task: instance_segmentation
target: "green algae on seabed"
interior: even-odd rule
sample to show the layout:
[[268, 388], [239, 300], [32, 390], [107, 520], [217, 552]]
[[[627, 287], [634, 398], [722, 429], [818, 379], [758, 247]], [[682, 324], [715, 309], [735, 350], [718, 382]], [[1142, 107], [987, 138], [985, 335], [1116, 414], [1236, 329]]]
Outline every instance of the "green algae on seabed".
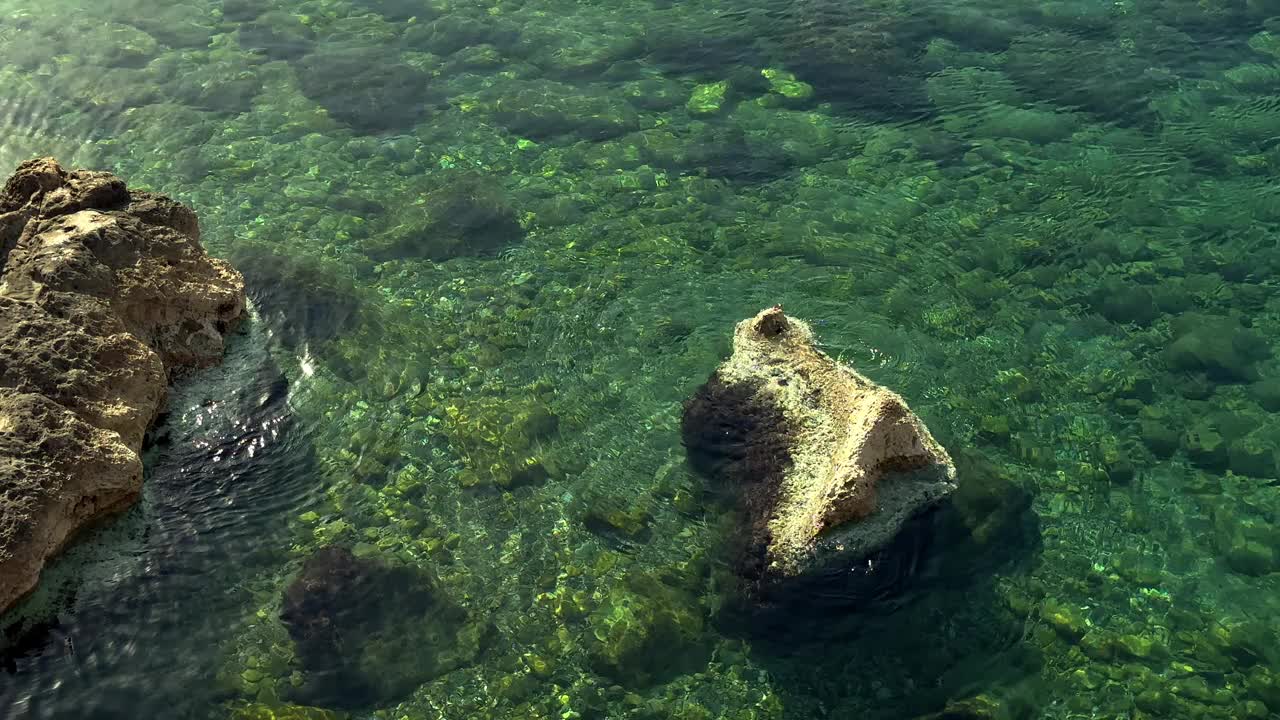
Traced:
[[[238, 618], [168, 618], [226, 626], [224, 646], [176, 662], [215, 666], [230, 707], [192, 691], [206, 716], [298, 712], [277, 704], [306, 679], [279, 616], [280, 591], [305, 556], [333, 542], [429, 567], [447, 594], [497, 626], [500, 640], [475, 662], [427, 683], [379, 715], [398, 718], [678, 718], [1147, 717], [1262, 718], [1279, 713], [1280, 517], [1276, 275], [1280, 112], [1275, 106], [1280, 8], [1265, 2], [844, 3], [831, 0], [601, 4], [532, 0], [472, 4], [386, 0], [50, 3], [2, 0], [0, 72], [14, 104], [1, 160], [73, 148], [84, 160], [193, 203], [211, 249], [242, 266], [276, 335], [298, 419], [309, 428], [326, 480], [324, 503], [257, 519], [292, 530], [291, 565], [242, 580], [255, 591]], [[929, 591], [892, 617], [850, 621], [840, 642], [785, 647], [725, 627], [718, 544], [723, 521], [678, 446], [679, 404], [726, 354], [732, 323], [776, 302], [818, 325], [830, 352], [904, 395], [946, 446], [974, 454], [966, 541], [1018, 538], [967, 582]], [[1008, 499], [1030, 495], [1040, 523], [1033, 539], [1005, 534]]]

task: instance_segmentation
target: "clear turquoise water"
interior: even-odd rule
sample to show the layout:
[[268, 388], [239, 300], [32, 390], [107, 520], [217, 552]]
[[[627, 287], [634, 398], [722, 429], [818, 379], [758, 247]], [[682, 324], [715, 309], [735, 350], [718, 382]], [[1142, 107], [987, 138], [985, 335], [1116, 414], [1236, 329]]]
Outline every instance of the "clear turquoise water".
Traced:
[[[326, 705], [362, 718], [1270, 718], [1280, 716], [1280, 512], [1276, 273], [1280, 216], [1280, 6], [1267, 0], [857, 3], [828, 0], [593, 3], [558, 0], [458, 3], [401, 0], [169, 3], [0, 0], [0, 167], [47, 153], [183, 199], [200, 213], [207, 247], [245, 271], [258, 313], [225, 366], [181, 388], [150, 452], [144, 503], [79, 545], [8, 625], [0, 713], [13, 718], [303, 717], [296, 704]], [[726, 353], [732, 323], [776, 302], [814, 323], [829, 352], [902, 393], [959, 461], [967, 493], [960, 543], [888, 605], [836, 618], [804, 616], [767, 628], [741, 628], [725, 609], [724, 516], [687, 467], [679, 440], [680, 405]], [[446, 614], [357, 598], [401, 643], [338, 653], [369, 676], [412, 680], [374, 694], [333, 682], [300, 655], [280, 619], [283, 592], [306, 557], [332, 542], [430, 571], [439, 593], [485, 631], [440, 644]]]

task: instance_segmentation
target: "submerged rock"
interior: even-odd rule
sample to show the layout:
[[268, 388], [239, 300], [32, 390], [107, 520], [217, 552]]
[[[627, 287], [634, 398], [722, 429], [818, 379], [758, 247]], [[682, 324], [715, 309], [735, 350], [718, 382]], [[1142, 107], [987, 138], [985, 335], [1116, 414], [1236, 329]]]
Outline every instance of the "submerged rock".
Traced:
[[391, 47], [324, 47], [293, 61], [302, 93], [324, 108], [332, 118], [349, 126], [357, 133], [376, 134], [392, 131], [406, 131], [426, 117], [444, 99], [427, 73], [402, 61], [398, 51]]
[[512, 46], [520, 34], [517, 29], [490, 16], [483, 19], [472, 17], [461, 12], [452, 12], [429, 22], [411, 24], [405, 31], [405, 44], [412, 49], [442, 56], [448, 56], [465, 48], [488, 44], [504, 49]]
[[235, 710], [231, 715], [231, 720], [345, 720], [347, 715], [320, 708], [292, 705], [269, 705], [261, 703], [255, 703]]
[[1165, 361], [1170, 371], [1191, 374], [1202, 373], [1215, 383], [1248, 383], [1259, 379], [1258, 363], [1269, 358], [1271, 353], [1270, 347], [1257, 331], [1245, 326], [1241, 318], [1187, 313], [1174, 319], [1169, 326], [1174, 339], [1164, 350]]
[[475, 660], [488, 636], [489, 625], [471, 617], [467, 611], [446, 597], [426, 571], [372, 557], [358, 557], [342, 546], [327, 546], [313, 553], [284, 592], [281, 618], [296, 646], [298, 658], [306, 672], [306, 681], [297, 691], [299, 701], [334, 707], [354, 707], [389, 704], [403, 698], [423, 683]]
[[695, 116], [709, 116], [717, 114], [723, 109], [728, 99], [730, 91], [730, 84], [727, 80], [713, 83], [705, 84], [696, 87], [686, 105], [688, 112]]
[[142, 466], [138, 455], [145, 432], [164, 405], [168, 380], [182, 369], [215, 365], [222, 356], [225, 340], [244, 312], [243, 280], [228, 263], [208, 257], [201, 246], [196, 216], [190, 209], [163, 196], [128, 190], [121, 180], [107, 173], [63, 170], [52, 158], [22, 163], [0, 193], [0, 399], [0, 610], [6, 609], [34, 587], [45, 563], [84, 526], [133, 504], [141, 490]]
[[737, 325], [733, 353], [686, 404], [683, 420], [683, 438], [694, 468], [726, 484], [746, 516], [735, 563], [751, 595], [760, 601], [808, 578], [832, 574], [871, 573], [879, 555], [890, 548], [907, 525], [947, 498], [956, 487], [952, 460], [898, 395], [877, 385], [818, 350], [811, 327], [773, 307]]
[[256, 52], [272, 59], [287, 60], [306, 55], [313, 48], [313, 33], [309, 26], [295, 15], [281, 11], [269, 11], [258, 18], [240, 25], [237, 32], [238, 40], [242, 48], [251, 52]]
[[651, 574], [637, 573], [628, 576], [625, 582], [613, 586], [601, 594], [600, 605], [585, 619], [589, 630], [586, 639], [588, 655], [594, 669], [628, 687], [643, 688], [669, 679], [675, 675], [705, 667], [711, 648], [704, 630], [703, 611], [695, 597]]
[[872, 5], [844, 3], [837, 0], [800, 0], [771, 15], [769, 23], [759, 29], [755, 45], [771, 56], [787, 58], [788, 65], [799, 80], [811, 84], [817, 99], [891, 117], [917, 112], [926, 102], [923, 90], [923, 76], [914, 57], [923, 45], [923, 37], [912, 22], [903, 22], [908, 16]]
[[634, 109], [626, 104], [602, 95], [586, 92], [565, 84], [546, 80], [536, 80], [521, 84], [517, 87], [499, 86], [487, 92], [482, 107], [493, 115], [495, 120], [512, 132], [538, 140], [569, 135], [585, 140], [601, 140], [619, 136], [638, 129], [639, 118]]
[[439, 261], [458, 256], [483, 255], [522, 240], [526, 233], [519, 221], [519, 216], [508, 194], [501, 185], [493, 179], [476, 173], [465, 172], [450, 176], [447, 183], [423, 195], [420, 202], [404, 213], [405, 221], [399, 229], [367, 244], [369, 256], [377, 260], [404, 258], [425, 258]]
[[241, 22], [255, 19], [266, 9], [265, 4], [251, 0], [222, 0], [222, 15], [225, 20], [233, 22]]

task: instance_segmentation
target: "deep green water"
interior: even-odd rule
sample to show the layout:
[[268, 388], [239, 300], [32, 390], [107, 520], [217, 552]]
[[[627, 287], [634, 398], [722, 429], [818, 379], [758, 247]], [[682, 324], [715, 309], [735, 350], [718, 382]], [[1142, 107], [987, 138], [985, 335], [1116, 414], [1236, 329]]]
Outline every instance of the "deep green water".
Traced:
[[[0, 0], [0, 170], [45, 154], [181, 198], [200, 213], [207, 247], [245, 271], [258, 312], [225, 366], [181, 388], [150, 452], [145, 502], [74, 550], [18, 617], [0, 674], [0, 717], [43, 718], [293, 718], [290, 702], [327, 705], [361, 718], [1019, 719], [1280, 718], [1280, 366], [1274, 353], [1280, 338], [1280, 4], [1273, 0], [984, 1], [716, 0], [673, 2], [347, 0], [211, 2]], [[685, 464], [678, 430], [681, 404], [727, 352], [733, 323], [775, 302], [814, 323], [829, 352], [902, 393], [959, 462], [966, 490], [963, 537], [890, 604], [842, 617], [802, 615], [776, 626], [743, 628], [725, 609], [724, 516]], [[282, 591], [312, 551], [333, 543], [428, 570], [440, 596], [487, 630], [441, 645], [447, 612], [364, 602], [400, 641], [350, 658], [375, 678], [411, 678], [409, 690], [365, 695], [312, 676], [280, 621]]]

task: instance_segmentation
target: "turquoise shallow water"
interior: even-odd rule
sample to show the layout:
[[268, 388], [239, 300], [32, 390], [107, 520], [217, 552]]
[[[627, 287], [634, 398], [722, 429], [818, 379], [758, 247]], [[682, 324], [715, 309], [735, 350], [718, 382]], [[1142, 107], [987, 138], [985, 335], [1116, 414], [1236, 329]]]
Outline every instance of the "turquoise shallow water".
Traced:
[[[153, 441], [145, 502], [77, 547], [9, 624], [0, 679], [0, 714], [14, 717], [320, 718], [313, 705], [363, 718], [1272, 718], [1280, 716], [1280, 474], [1280, 367], [1276, 359], [1280, 141], [1280, 6], [1267, 0], [857, 3], [832, 0], [647, 2], [361, 0], [83, 3], [0, 0], [0, 167], [48, 153], [181, 198], [200, 213], [207, 247], [245, 271], [257, 313], [224, 369], [191, 379]], [[723, 511], [686, 466], [679, 430], [680, 406], [727, 352], [734, 322], [776, 302], [813, 323], [827, 351], [902, 393], [957, 459], [967, 492], [949, 552], [904, 581], [893, 601], [855, 614], [795, 616], [747, 628], [728, 610]], [[431, 573], [432, 602], [404, 589], [343, 596], [379, 639], [303, 649], [280, 620], [290, 580], [319, 547], [335, 544]]]

